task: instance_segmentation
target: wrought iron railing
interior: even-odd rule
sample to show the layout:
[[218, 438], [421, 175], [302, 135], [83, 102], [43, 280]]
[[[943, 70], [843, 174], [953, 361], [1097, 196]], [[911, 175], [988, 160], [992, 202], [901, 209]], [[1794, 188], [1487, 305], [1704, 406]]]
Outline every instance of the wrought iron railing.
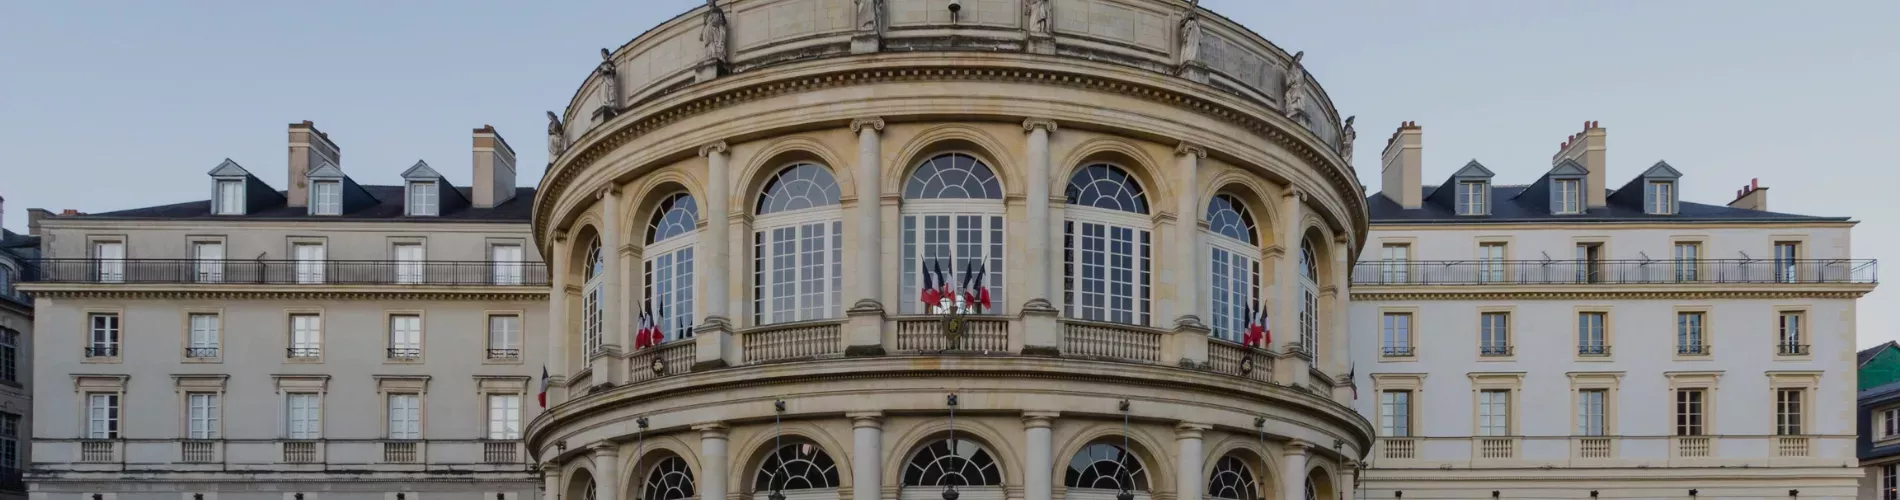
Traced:
[[1578, 355], [1588, 357], [1603, 357], [1610, 356], [1612, 352], [1611, 346], [1607, 345], [1580, 345], [1578, 348]]
[[1513, 346], [1507, 345], [1481, 345], [1479, 352], [1480, 356], [1487, 357], [1500, 357], [1511, 356], [1514, 351]]
[[85, 356], [89, 358], [106, 358], [119, 356], [119, 348], [116, 346], [89, 346], [84, 348]]
[[1414, 355], [1415, 348], [1408, 346], [1383, 346], [1380, 354], [1384, 357], [1409, 357]]
[[1678, 355], [1689, 356], [1706, 356], [1712, 354], [1712, 346], [1708, 344], [1704, 344], [1698, 343], [1678, 346]]
[[1796, 260], [1748, 259], [1711, 259], [1680, 262], [1668, 260], [1604, 260], [1590, 261], [1568, 260], [1508, 261], [1465, 260], [1437, 261], [1362, 261], [1353, 269], [1352, 282], [1353, 286], [1404, 285], [1480, 285], [1567, 284], [1830, 283], [1877, 283], [1877, 260], [1835, 259]]
[[340, 285], [545, 286], [549, 283], [546, 263], [534, 262], [450, 261], [262, 260], [134, 259], [89, 259], [42, 259], [36, 281], [51, 283], [159, 284], [191, 283], [200, 284], [261, 284], [284, 285], [317, 284]]
[[487, 357], [491, 360], [519, 360], [521, 356], [521, 349], [487, 349]]
[[321, 357], [322, 348], [310, 347], [293, 347], [286, 349], [287, 357], [294, 359], [315, 359]]
[[215, 358], [219, 356], [219, 348], [213, 347], [190, 347], [185, 349], [185, 354], [187, 358]]
[[1801, 344], [1783, 343], [1777, 345], [1778, 354], [1786, 356], [1796, 356], [1809, 354], [1810, 350], [1810, 346], [1806, 344]]
[[394, 360], [411, 361], [420, 359], [423, 351], [419, 348], [409, 347], [402, 347], [400, 348], [387, 348], [387, 359]]

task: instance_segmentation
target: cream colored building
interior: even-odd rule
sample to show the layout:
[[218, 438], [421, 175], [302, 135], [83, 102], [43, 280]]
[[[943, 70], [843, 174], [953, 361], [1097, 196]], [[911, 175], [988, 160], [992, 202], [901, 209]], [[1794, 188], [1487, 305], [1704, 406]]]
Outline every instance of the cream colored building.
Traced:
[[[543, 465], [544, 499], [944, 499], [948, 488], [971, 500], [1354, 498], [1356, 467], [1372, 443], [1369, 423], [1350, 409], [1347, 275], [1367, 231], [1362, 189], [1344, 158], [1350, 132], [1296, 56], [1232, 22], [1180, 0], [736, 0], [694, 9], [611, 51], [549, 130], [554, 160], [540, 186], [533, 217], [535, 243], [548, 258], [554, 292], [547, 343], [557, 404], [527, 426], [526, 446]], [[940, 269], [954, 283], [980, 274], [992, 303], [951, 327], [924, 307], [919, 288]], [[1242, 346], [1252, 304], [1266, 304], [1277, 328], [1270, 350]], [[639, 311], [656, 312], [665, 342], [644, 348]]]
[[[1817, 498], [1852, 499], [1862, 470], [1855, 468], [1856, 302], [1875, 287], [1875, 263], [1849, 253], [1852, 219], [1769, 212], [1766, 188], [1750, 184], [1725, 206], [1679, 200], [1686, 182], [1703, 182], [1663, 162], [1608, 161], [1607, 129], [1593, 121], [1567, 140], [1545, 172], [1494, 172], [1474, 159], [1437, 186], [1420, 184], [1424, 129], [1410, 122], [1396, 129], [1384, 150], [1380, 191], [1368, 197], [1372, 235], [1352, 278], [1353, 354], [1364, 395], [1354, 406], [1380, 430], [1361, 489], [1371, 498]], [[1500, 177], [1540, 175], [1531, 184], [1505, 185]]]
[[546, 327], [546, 276], [526, 224], [534, 190], [514, 187], [514, 153], [491, 127], [472, 133], [473, 186], [457, 187], [424, 162], [405, 170], [365, 168], [360, 178], [402, 179], [396, 185], [361, 185], [342, 171], [338, 145], [308, 121], [288, 126], [290, 190], [278, 191], [227, 159], [204, 178], [208, 200], [106, 213], [37, 216], [43, 254], [38, 279], [20, 286], [34, 297], [39, 349], [33, 367], [39, 386], [34, 430], [31, 499], [415, 499], [419, 496], [513, 500], [536, 493], [532, 461], [518, 445], [522, 423], [538, 414], [536, 380], [547, 357], [538, 330]]
[[[0, 498], [25, 498], [23, 474], [30, 462], [28, 438], [31, 434], [32, 420], [32, 386], [33, 380], [31, 350], [33, 339], [33, 309], [31, 300], [17, 288], [17, 284], [37, 277], [34, 264], [37, 259], [39, 239], [30, 229], [27, 235], [0, 229]], [[0, 208], [4, 207], [4, 199], [0, 199]]]

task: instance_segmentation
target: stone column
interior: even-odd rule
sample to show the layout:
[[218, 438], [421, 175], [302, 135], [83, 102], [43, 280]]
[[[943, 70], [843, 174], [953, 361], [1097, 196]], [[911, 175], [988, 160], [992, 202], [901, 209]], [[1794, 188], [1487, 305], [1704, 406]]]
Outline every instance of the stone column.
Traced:
[[623, 223], [620, 219], [621, 195], [618, 186], [611, 186], [598, 193], [598, 204], [602, 209], [602, 226], [600, 232], [603, 267], [601, 328], [601, 351], [603, 355], [599, 357], [589, 356], [592, 367], [592, 382], [597, 384], [610, 382], [617, 385], [626, 381], [629, 375], [624, 368], [619, 356], [622, 346], [632, 346], [630, 339], [623, 338], [630, 333], [620, 322], [624, 315], [626, 305], [621, 302], [624, 296], [620, 250], [623, 243]]
[[1182, 423], [1176, 426], [1177, 448], [1177, 486], [1176, 484], [1177, 500], [1202, 500], [1205, 477], [1202, 472], [1204, 459], [1203, 442], [1203, 432], [1212, 427], [1200, 424]]
[[1051, 428], [1052, 420], [1058, 416], [1058, 412], [1029, 411], [1022, 414], [1025, 430], [1026, 449], [1024, 461], [1024, 500], [1051, 500], [1053, 489], [1053, 449]]
[[1171, 273], [1174, 285], [1176, 324], [1184, 326], [1200, 326], [1202, 322], [1198, 315], [1200, 303], [1198, 294], [1201, 290], [1200, 270], [1198, 265], [1200, 252], [1198, 224], [1202, 213], [1201, 208], [1198, 175], [1200, 160], [1206, 156], [1205, 150], [1198, 146], [1183, 142], [1177, 148], [1177, 181], [1180, 186], [1177, 197], [1176, 222], [1169, 247]]
[[611, 442], [600, 442], [591, 446], [595, 472], [593, 476], [596, 487], [595, 500], [617, 500], [617, 495], [619, 491], [618, 445]]
[[[1052, 246], [1052, 234], [1059, 232], [1050, 219], [1050, 178], [1052, 174], [1050, 146], [1050, 136], [1058, 127], [1054, 120], [1031, 118], [1023, 123], [1028, 133], [1026, 199], [1027, 225], [1020, 238], [1026, 262], [1014, 268], [1026, 271], [1022, 310], [1023, 318], [1017, 327], [1022, 329], [1018, 337], [1023, 339], [1023, 353], [1028, 354], [1055, 355], [1059, 353], [1060, 335], [1056, 319], [1058, 312], [1051, 301], [1055, 294], [1051, 284], [1059, 248]], [[1048, 493], [1045, 487], [1040, 494], [1046, 499]], [[1035, 500], [1032, 492], [1029, 500]]]
[[694, 485], [699, 488], [700, 498], [704, 500], [725, 500], [728, 483], [728, 427], [720, 422], [697, 424], [691, 427], [700, 433], [701, 441], [700, 468], [700, 476]]
[[1337, 489], [1342, 493], [1342, 498], [1350, 500], [1355, 500], [1358, 498], [1357, 489], [1359, 476], [1362, 472], [1357, 462], [1347, 462], [1342, 467], [1342, 473], [1341, 484], [1337, 485]]
[[853, 469], [852, 499], [878, 499], [882, 497], [882, 490], [880, 468], [882, 463], [881, 454], [882, 417], [880, 412], [860, 412], [846, 414], [853, 421], [854, 451], [851, 461]]
[[[1270, 319], [1272, 331], [1282, 354], [1294, 353], [1302, 344], [1299, 318], [1301, 289], [1299, 269], [1301, 242], [1304, 233], [1302, 224], [1305, 193], [1296, 187], [1288, 187], [1281, 200], [1278, 242], [1283, 251], [1275, 271], [1277, 295]], [[1276, 379], [1283, 384], [1308, 386], [1310, 380], [1309, 369], [1313, 353], [1302, 353], [1298, 355], [1283, 356], [1276, 363]]]
[[561, 468], [558, 464], [551, 462], [541, 464], [544, 484], [542, 495], [542, 500], [560, 500], [560, 496], [562, 491], [562, 482], [563, 476]]
[[695, 333], [695, 370], [712, 369], [737, 364], [736, 341], [732, 336], [728, 297], [731, 274], [729, 237], [731, 224], [729, 194], [732, 189], [730, 178], [729, 153], [726, 142], [716, 142], [700, 148], [699, 154], [707, 158], [708, 168], [706, 202], [703, 206], [703, 215], [707, 224], [701, 235], [700, 262], [709, 263], [698, 267], [698, 285], [703, 285], [703, 300], [698, 302], [701, 311], [700, 324]]
[[546, 353], [544, 359], [550, 375], [548, 406], [553, 406], [565, 400], [565, 379], [571, 372], [568, 367], [567, 337], [569, 332], [567, 317], [569, 297], [568, 292], [569, 261], [568, 256], [572, 249], [568, 247], [568, 239], [565, 234], [557, 233], [548, 255], [544, 256], [550, 276], [550, 283]]
[[854, 267], [850, 294], [856, 301], [847, 312], [848, 320], [845, 355], [850, 356], [882, 355], [885, 351], [883, 347], [884, 308], [879, 299], [884, 282], [882, 275], [882, 210], [880, 174], [882, 157], [880, 133], [885, 124], [880, 117], [854, 119], [849, 127], [858, 135], [858, 153], [856, 175], [856, 204], [852, 212], [855, 230]]
[[1284, 484], [1282, 500], [1306, 500], [1305, 484], [1308, 454], [1310, 443], [1295, 440], [1284, 443], [1281, 476]]
[[1322, 365], [1329, 374], [1344, 376], [1351, 369], [1349, 323], [1350, 291], [1350, 261], [1347, 256], [1352, 252], [1348, 237], [1342, 235], [1335, 238], [1332, 248], [1332, 271], [1329, 275], [1334, 291], [1330, 315], [1322, 326], [1327, 335], [1320, 347], [1328, 361]]

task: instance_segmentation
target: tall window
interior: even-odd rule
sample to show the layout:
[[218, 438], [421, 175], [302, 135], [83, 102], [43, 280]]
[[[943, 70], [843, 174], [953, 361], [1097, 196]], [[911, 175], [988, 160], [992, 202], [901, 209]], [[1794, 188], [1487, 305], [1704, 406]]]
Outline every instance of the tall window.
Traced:
[[1561, 214], [1571, 214], [1582, 213], [1580, 200], [1581, 190], [1580, 191], [1581, 181], [1573, 179], [1557, 180], [1552, 184], [1557, 193], [1555, 212]]
[[1145, 469], [1140, 459], [1118, 444], [1105, 441], [1088, 444], [1070, 459], [1063, 486], [1073, 489], [1095, 489], [1140, 492], [1150, 491]]
[[1669, 215], [1675, 212], [1673, 191], [1674, 183], [1665, 181], [1651, 181], [1646, 184], [1645, 195], [1645, 205], [1646, 213], [1654, 215]]
[[1480, 315], [1480, 356], [1511, 356], [1510, 329], [1510, 314], [1506, 312], [1487, 312]]
[[218, 393], [187, 393], [187, 439], [200, 440], [218, 439], [220, 426], [219, 421], [219, 414], [220, 410], [219, 397]]
[[605, 269], [605, 263], [600, 240], [596, 237], [591, 243], [586, 257], [585, 278], [583, 293], [583, 354], [589, 358], [602, 352], [604, 335], [603, 328]]
[[1381, 283], [1409, 283], [1410, 253], [1410, 246], [1402, 244], [1387, 244], [1382, 246], [1380, 269], [1381, 269]]
[[655, 464], [641, 489], [637, 500], [691, 500], [697, 497], [692, 473], [686, 461], [678, 456], [668, 456]]
[[1586, 312], [1578, 314], [1577, 337], [1580, 355], [1605, 355], [1609, 354], [1605, 329], [1606, 313], [1598, 312]]
[[201, 283], [222, 283], [225, 265], [225, 258], [223, 244], [218, 242], [195, 242], [191, 245], [195, 262], [193, 267], [194, 281]]
[[1458, 215], [1484, 215], [1488, 213], [1486, 194], [1486, 183], [1473, 181], [1458, 182], [1456, 203]]
[[1877, 424], [1879, 431], [1875, 437], [1877, 439], [1888, 439], [1896, 437], [1900, 437], [1900, 408], [1889, 408], [1879, 412], [1879, 419]]
[[488, 359], [519, 359], [521, 355], [522, 341], [521, 319], [520, 315], [489, 315]]
[[1389, 437], [1410, 437], [1411, 391], [1398, 390], [1382, 391], [1380, 397], [1380, 422], [1382, 435]]
[[419, 244], [398, 244], [393, 246], [393, 252], [396, 262], [396, 284], [419, 284], [425, 282], [424, 247]]
[[90, 331], [88, 348], [86, 353], [88, 357], [115, 357], [119, 355], [120, 339], [120, 316], [115, 313], [94, 313], [89, 315]]
[[1067, 210], [1064, 225], [1064, 248], [1065, 306], [1070, 317], [1099, 321], [1141, 325], [1151, 324], [1150, 298], [1152, 237], [1148, 201], [1141, 185], [1122, 168], [1105, 164], [1095, 164], [1076, 170], [1066, 189]]
[[1510, 390], [1488, 389], [1479, 392], [1479, 436], [1511, 436], [1510, 415]]
[[21, 415], [9, 413], [0, 413], [0, 468], [11, 470], [20, 470], [20, 429]]
[[754, 324], [766, 324], [834, 318], [842, 314], [842, 223], [840, 219], [840, 188], [828, 168], [816, 164], [800, 163], [783, 168], [767, 181], [757, 200], [754, 239], [753, 280]]
[[1585, 389], [1577, 391], [1577, 435], [1586, 436], [1603, 436], [1608, 434], [1606, 418], [1607, 398], [1608, 391], [1604, 389]]
[[1776, 242], [1774, 250], [1774, 263], [1775, 277], [1778, 282], [1791, 283], [1798, 281], [1799, 277], [1797, 268], [1799, 253], [1799, 242]]
[[694, 245], [697, 239], [697, 221], [699, 217], [695, 200], [690, 194], [681, 192], [665, 197], [657, 206], [647, 229], [643, 267], [646, 304], [653, 308], [651, 312], [657, 320], [666, 342], [691, 337], [694, 324]]
[[293, 246], [295, 265], [296, 282], [300, 284], [314, 284], [323, 283], [325, 278], [325, 247], [319, 243], [298, 243]]
[[1260, 493], [1260, 488], [1247, 460], [1235, 455], [1230, 454], [1217, 461], [1206, 490], [1208, 497], [1226, 500], [1264, 500]]
[[214, 358], [219, 356], [220, 338], [220, 318], [218, 314], [212, 313], [194, 313], [189, 315], [190, 330], [186, 352], [186, 358]]
[[1708, 347], [1705, 335], [1705, 314], [1701, 312], [1679, 312], [1677, 316], [1677, 338], [1678, 354], [1687, 355], [1701, 355], [1708, 354]]
[[411, 182], [408, 186], [409, 216], [433, 216], [438, 215], [439, 204], [435, 182]]
[[243, 188], [243, 181], [237, 180], [218, 180], [217, 185], [217, 215], [244, 215], [245, 204]]
[[321, 316], [313, 314], [296, 314], [291, 316], [291, 330], [288, 357], [293, 358], [316, 358], [321, 356], [322, 339]]
[[389, 394], [388, 399], [388, 424], [387, 429], [388, 439], [397, 440], [416, 440], [421, 438], [420, 425], [420, 398], [418, 394]]
[[1700, 252], [1700, 244], [1691, 242], [1679, 242], [1674, 245], [1673, 259], [1675, 268], [1675, 280], [1679, 282], [1693, 282], [1699, 280]]
[[406, 360], [420, 359], [422, 353], [422, 318], [417, 315], [393, 315], [389, 317], [387, 359]]
[[1485, 283], [1500, 283], [1506, 281], [1506, 263], [1507, 243], [1499, 242], [1492, 242], [1479, 245], [1479, 281]]
[[1900, 500], [1900, 464], [1889, 464], [1881, 466], [1880, 472], [1880, 500]]
[[521, 396], [513, 394], [505, 395], [489, 395], [487, 415], [488, 424], [487, 439], [496, 440], [511, 440], [520, 438], [521, 426]]
[[1602, 278], [1602, 243], [1580, 243], [1575, 246], [1574, 261], [1576, 272], [1576, 281], [1580, 283], [1599, 283]]
[[521, 245], [508, 244], [506, 245], [493, 245], [490, 250], [490, 262], [492, 266], [492, 281], [498, 285], [519, 285], [523, 283], [523, 250]]
[[342, 202], [341, 183], [336, 181], [320, 181], [312, 183], [312, 194], [310, 202], [312, 214], [317, 215], [340, 215], [342, 211]]
[[1783, 355], [1796, 355], [1807, 354], [1807, 346], [1804, 333], [1804, 313], [1797, 311], [1783, 311], [1778, 314], [1778, 352]]
[[973, 156], [960, 153], [949, 153], [935, 156], [921, 163], [905, 182], [900, 232], [901, 260], [899, 267], [901, 290], [900, 311], [907, 314], [940, 313], [945, 304], [956, 308], [955, 297], [929, 305], [910, 299], [918, 296], [925, 281], [941, 286], [937, 279], [939, 271], [949, 279], [953, 288], [969, 277], [972, 281], [980, 270], [983, 284], [991, 293], [991, 305], [984, 313], [999, 314], [1007, 310], [1002, 296], [1005, 270], [1004, 261], [1003, 190], [991, 167]]
[[120, 395], [116, 393], [87, 393], [87, 400], [88, 409], [87, 414], [88, 424], [87, 439], [115, 439], [119, 438], [121, 416], [120, 411]]
[[287, 393], [286, 398], [286, 437], [295, 440], [313, 440], [322, 438], [322, 399], [320, 393]]
[[1236, 342], [1243, 341], [1254, 310], [1260, 308], [1261, 270], [1259, 240], [1255, 222], [1247, 208], [1231, 195], [1221, 194], [1211, 199], [1207, 212], [1208, 229], [1213, 235], [1207, 237], [1210, 249], [1212, 324], [1215, 337]]
[[1704, 389], [1680, 389], [1676, 391], [1676, 421], [1675, 436], [1703, 436], [1706, 430], [1705, 423], [1706, 416], [1705, 399], [1706, 393]]
[[0, 379], [9, 382], [18, 382], [17, 366], [20, 348], [18, 331], [6, 328], [0, 328]]
[[1805, 390], [1801, 388], [1777, 388], [1776, 393], [1776, 434], [1782, 436], [1796, 436], [1804, 434], [1804, 402]]
[[125, 281], [125, 247], [123, 242], [110, 242], [102, 241], [93, 243], [93, 256], [97, 261], [97, 281], [105, 283], [119, 283]]
[[1388, 357], [1405, 357], [1414, 355], [1414, 348], [1412, 344], [1412, 324], [1413, 316], [1409, 313], [1386, 313], [1382, 315], [1381, 355]]
[[1299, 324], [1300, 328], [1300, 340], [1302, 348], [1308, 354], [1317, 354], [1317, 339], [1319, 331], [1318, 287], [1317, 280], [1319, 275], [1318, 261], [1311, 238], [1306, 238], [1302, 240], [1298, 263], [1300, 294]]

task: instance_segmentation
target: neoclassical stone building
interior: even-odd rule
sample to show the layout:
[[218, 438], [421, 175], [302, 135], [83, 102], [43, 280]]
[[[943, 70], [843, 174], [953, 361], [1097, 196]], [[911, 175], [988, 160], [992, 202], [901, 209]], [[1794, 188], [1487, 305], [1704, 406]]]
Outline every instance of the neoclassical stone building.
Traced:
[[[562, 114], [550, 113], [551, 164], [534, 201], [532, 238], [549, 263], [553, 293], [548, 313], [550, 408], [527, 425], [524, 445], [543, 465], [546, 500], [719, 498], [876, 499], [972, 498], [988, 500], [1350, 498], [1374, 429], [1353, 410], [1346, 326], [1349, 272], [1368, 231], [1364, 196], [1348, 163], [1352, 132], [1291, 52], [1184, 0], [736, 0], [709, 2], [609, 52]], [[920, 289], [946, 281], [987, 286], [990, 304], [949, 323], [920, 300]], [[1272, 342], [1246, 346], [1251, 318], [1270, 317]]]

